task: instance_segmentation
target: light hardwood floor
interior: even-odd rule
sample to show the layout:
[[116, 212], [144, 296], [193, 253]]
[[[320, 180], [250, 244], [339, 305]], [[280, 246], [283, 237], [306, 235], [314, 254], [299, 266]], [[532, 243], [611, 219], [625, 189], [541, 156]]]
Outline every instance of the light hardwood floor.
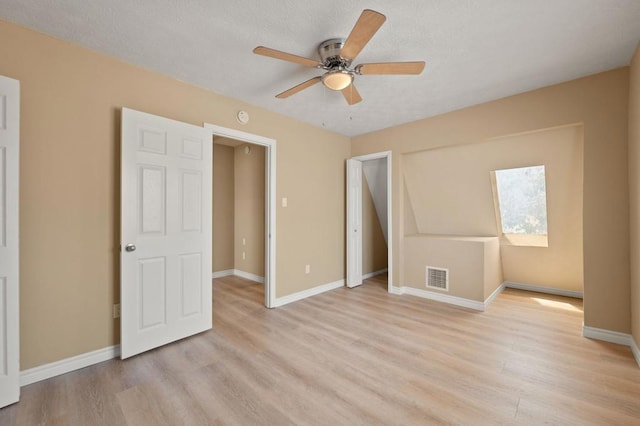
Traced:
[[361, 288], [336, 290], [273, 310], [264, 309], [262, 286], [234, 276], [214, 281], [213, 330], [124, 361], [114, 360], [24, 387], [20, 403], [0, 410], [0, 425], [168, 425], [231, 424], [247, 425], [466, 424], [640, 424], [640, 371], [629, 348], [581, 338], [582, 300], [506, 290], [482, 313], [407, 296], [388, 295], [385, 275], [367, 280]]

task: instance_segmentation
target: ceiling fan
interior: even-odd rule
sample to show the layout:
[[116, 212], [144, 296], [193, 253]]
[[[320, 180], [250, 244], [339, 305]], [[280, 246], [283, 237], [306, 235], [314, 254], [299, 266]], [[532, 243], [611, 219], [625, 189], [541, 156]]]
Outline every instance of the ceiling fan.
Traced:
[[407, 62], [366, 63], [352, 67], [352, 62], [386, 20], [384, 15], [373, 10], [365, 9], [361, 14], [350, 34], [346, 39], [338, 38], [326, 40], [319, 45], [318, 49], [320, 61], [261, 46], [256, 47], [253, 52], [257, 54], [283, 60], [327, 71], [323, 75], [312, 78], [277, 95], [276, 98], [286, 98], [318, 83], [321, 82], [329, 89], [342, 92], [348, 104], [353, 105], [363, 100], [352, 82], [356, 75], [396, 75], [419, 74], [424, 70], [425, 61]]

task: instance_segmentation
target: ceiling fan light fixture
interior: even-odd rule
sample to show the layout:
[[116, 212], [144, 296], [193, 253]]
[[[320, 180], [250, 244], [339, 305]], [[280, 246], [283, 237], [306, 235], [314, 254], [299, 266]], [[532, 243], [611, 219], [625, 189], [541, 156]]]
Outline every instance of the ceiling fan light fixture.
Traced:
[[322, 77], [322, 83], [328, 88], [336, 91], [340, 91], [347, 87], [352, 83], [354, 78], [353, 74], [347, 71], [341, 70], [336, 70], [325, 73]]
[[425, 65], [424, 61], [404, 62], [383, 62], [359, 64], [353, 67], [352, 63], [361, 51], [380, 28], [387, 18], [382, 14], [369, 9], [364, 9], [347, 38], [335, 38], [326, 40], [318, 45], [318, 54], [320, 61], [261, 46], [257, 47], [252, 51], [256, 54], [283, 60], [301, 65], [326, 71], [323, 75], [314, 77], [276, 95], [277, 99], [283, 99], [295, 94], [320, 82], [326, 87], [334, 91], [340, 91], [349, 105], [353, 105], [361, 102], [362, 98], [353, 84], [356, 75], [416, 75], [422, 73]]

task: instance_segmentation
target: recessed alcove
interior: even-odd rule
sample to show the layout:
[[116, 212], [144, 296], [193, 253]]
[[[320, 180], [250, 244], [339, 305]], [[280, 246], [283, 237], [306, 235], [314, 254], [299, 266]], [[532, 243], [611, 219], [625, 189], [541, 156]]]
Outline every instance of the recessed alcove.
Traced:
[[[449, 146], [405, 154], [401, 160], [404, 183], [403, 200], [403, 230], [404, 236], [402, 257], [403, 273], [400, 285], [438, 293], [443, 291], [425, 288], [425, 265], [449, 267], [451, 283], [448, 295], [483, 302], [505, 281], [576, 292], [583, 292], [583, 238], [582, 234], [583, 129], [582, 125], [569, 125], [497, 138], [463, 145]], [[516, 245], [509, 242], [498, 223], [491, 176], [495, 170], [544, 165], [546, 175], [548, 244], [540, 246], [532, 245]]]

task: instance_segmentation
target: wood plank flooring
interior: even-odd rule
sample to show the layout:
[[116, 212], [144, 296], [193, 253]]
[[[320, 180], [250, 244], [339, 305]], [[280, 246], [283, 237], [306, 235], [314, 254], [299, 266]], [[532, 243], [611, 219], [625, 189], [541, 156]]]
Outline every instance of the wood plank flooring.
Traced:
[[210, 424], [249, 425], [498, 424], [640, 424], [640, 371], [629, 348], [582, 338], [582, 300], [511, 290], [506, 290], [482, 313], [407, 296], [397, 296], [386, 293], [386, 276], [378, 276], [356, 289], [339, 289], [273, 310], [263, 308], [263, 286], [234, 276], [214, 280], [213, 330], [124, 361], [113, 360], [21, 388], [21, 403], [0, 410], [0, 425], [199, 425]]

